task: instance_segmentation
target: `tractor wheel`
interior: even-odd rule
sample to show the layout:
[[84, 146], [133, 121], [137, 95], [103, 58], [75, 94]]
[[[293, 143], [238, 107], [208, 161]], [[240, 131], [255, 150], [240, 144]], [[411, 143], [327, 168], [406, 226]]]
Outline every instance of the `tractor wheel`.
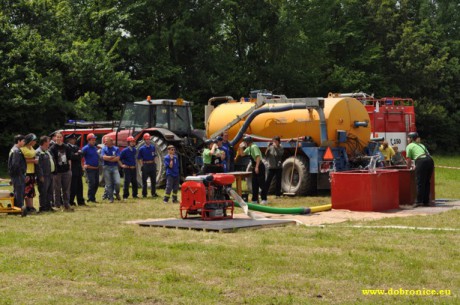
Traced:
[[[156, 136], [152, 136], [151, 144], [155, 146], [156, 158], [155, 156], [156, 169], [157, 173], [156, 174], [156, 187], [164, 187], [165, 183], [166, 177], [163, 161], [167, 153], [167, 145], [162, 138]], [[138, 184], [141, 189], [142, 186], [142, 170], [141, 172], [142, 165], [142, 161], [138, 161], [137, 172], [137, 176]], [[145, 143], [143, 140], [138, 143], [137, 147], [137, 151]]]
[[[304, 156], [297, 156], [295, 159], [292, 155], [283, 162], [282, 183], [282, 189], [284, 193], [294, 193], [297, 195], [309, 195], [315, 192], [316, 188], [312, 180], [312, 176], [309, 172], [309, 160]], [[291, 172], [292, 174], [292, 186], [291, 183]]]

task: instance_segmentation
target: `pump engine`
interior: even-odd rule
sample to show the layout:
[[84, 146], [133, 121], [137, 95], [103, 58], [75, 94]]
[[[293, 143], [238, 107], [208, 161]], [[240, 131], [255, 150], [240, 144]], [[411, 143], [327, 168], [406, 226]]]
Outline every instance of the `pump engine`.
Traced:
[[181, 187], [181, 202], [180, 207], [181, 219], [189, 218], [190, 215], [199, 215], [202, 220], [208, 220], [229, 219], [233, 218], [234, 204], [227, 194], [227, 189], [230, 188], [235, 179], [234, 175], [222, 174], [209, 174], [211, 175], [189, 176], [187, 177]]

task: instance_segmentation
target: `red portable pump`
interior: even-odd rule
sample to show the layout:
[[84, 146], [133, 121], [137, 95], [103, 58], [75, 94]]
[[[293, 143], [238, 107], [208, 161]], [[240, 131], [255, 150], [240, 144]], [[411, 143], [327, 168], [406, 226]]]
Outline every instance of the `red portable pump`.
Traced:
[[187, 177], [185, 182], [181, 185], [181, 200], [180, 207], [181, 219], [189, 218], [189, 215], [200, 215], [202, 220], [208, 220], [229, 219], [233, 218], [234, 202], [230, 200], [227, 194], [227, 188], [229, 188], [235, 180], [234, 175], [220, 174], [209, 174], [211, 175], [191, 176]]

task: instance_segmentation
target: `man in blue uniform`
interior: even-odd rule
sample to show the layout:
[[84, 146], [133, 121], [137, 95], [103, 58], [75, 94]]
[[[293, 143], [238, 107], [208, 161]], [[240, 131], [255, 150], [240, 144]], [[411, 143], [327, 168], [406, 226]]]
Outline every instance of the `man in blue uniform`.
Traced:
[[106, 145], [101, 150], [101, 155], [103, 159], [103, 166], [104, 178], [107, 188], [108, 198], [110, 203], [113, 203], [114, 199], [114, 194], [115, 192], [116, 199], [120, 201], [120, 194], [119, 196], [120, 188], [120, 176], [118, 168], [118, 163], [120, 156], [120, 152], [119, 148], [113, 145], [113, 139], [110, 137], [106, 137]]
[[222, 166], [222, 170], [224, 173], [229, 171], [229, 161], [228, 163], [230, 152], [228, 146], [224, 145], [223, 144], [223, 137], [221, 136], [219, 136], [216, 138], [218, 149], [224, 152], [224, 156], [225, 156], [223, 160], [220, 160], [220, 165]]
[[163, 202], [168, 203], [170, 196], [172, 190], [172, 203], [178, 203], [177, 194], [179, 186], [180, 172], [180, 168], [178, 156], [175, 153], [175, 147], [172, 145], [167, 146], [168, 152], [164, 159], [164, 165], [166, 169], [166, 187], [165, 194]]
[[228, 131], [225, 131], [222, 135], [223, 140], [222, 145], [222, 146], [227, 149], [225, 151], [226, 155], [225, 155], [227, 166], [227, 171], [231, 172], [234, 171], [234, 162], [235, 154], [233, 148], [230, 143], [228, 139]]
[[149, 133], [145, 133], [143, 137], [145, 144], [140, 147], [138, 155], [138, 160], [142, 160], [142, 184], [143, 182], [142, 189], [142, 194], [145, 199], [147, 196], [147, 179], [150, 178], [151, 184], [151, 191], [152, 197], [158, 197], [158, 194], [156, 192], [156, 179], [155, 146], [151, 144], [151, 137]]
[[124, 174], [123, 201], [129, 197], [129, 185], [132, 184], [132, 190], [133, 198], [137, 198], [138, 188], [137, 178], [136, 161], [136, 149], [135, 147], [136, 143], [134, 137], [130, 136], [127, 138], [128, 146], [121, 152], [120, 157], [121, 167], [123, 168]]
[[96, 137], [93, 133], [87, 134], [87, 140], [88, 144], [82, 148], [82, 155], [84, 158], [84, 167], [86, 171], [88, 182], [88, 202], [97, 203], [95, 196], [99, 185], [99, 156], [96, 145]]

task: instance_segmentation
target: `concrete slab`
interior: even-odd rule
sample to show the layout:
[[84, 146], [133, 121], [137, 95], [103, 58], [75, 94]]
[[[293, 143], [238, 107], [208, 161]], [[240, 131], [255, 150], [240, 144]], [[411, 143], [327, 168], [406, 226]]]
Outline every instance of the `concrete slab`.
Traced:
[[134, 222], [141, 226], [156, 227], [179, 229], [198, 230], [213, 232], [230, 233], [242, 229], [246, 229], [250, 228], [253, 229], [280, 226], [284, 226], [292, 224], [296, 224], [296, 220], [282, 219], [268, 219], [264, 220], [242, 219], [244, 218], [222, 220], [208, 221], [204, 221], [199, 218], [194, 219], [170, 219], [160, 220], [138, 221]]

